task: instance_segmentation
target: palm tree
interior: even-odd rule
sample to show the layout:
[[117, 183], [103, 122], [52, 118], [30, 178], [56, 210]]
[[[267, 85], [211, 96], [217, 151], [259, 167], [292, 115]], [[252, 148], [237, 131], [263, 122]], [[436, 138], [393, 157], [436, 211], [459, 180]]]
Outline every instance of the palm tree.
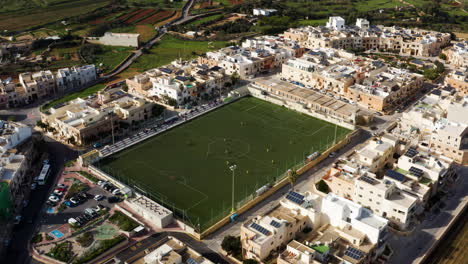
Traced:
[[289, 169], [287, 173], [288, 173], [288, 179], [291, 185], [291, 187], [292, 189], [294, 185], [298, 178], [298, 176], [297, 171], [293, 169]]

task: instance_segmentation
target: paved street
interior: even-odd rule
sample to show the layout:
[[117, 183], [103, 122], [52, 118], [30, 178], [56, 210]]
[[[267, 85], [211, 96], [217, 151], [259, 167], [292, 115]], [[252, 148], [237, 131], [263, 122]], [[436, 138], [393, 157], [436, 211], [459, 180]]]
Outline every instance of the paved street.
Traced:
[[6, 258], [0, 262], [0, 263], [17, 264], [26, 264], [31, 263], [31, 257], [28, 248], [28, 243], [33, 235], [40, 226], [40, 220], [43, 213], [44, 204], [50, 192], [50, 190], [59, 172], [63, 167], [66, 160], [77, 158], [76, 152], [57, 142], [46, 138], [47, 151], [50, 155], [51, 171], [47, 185], [43, 186], [39, 186], [36, 190], [32, 192], [29, 205], [23, 210], [22, 215], [23, 219], [27, 221], [30, 219], [34, 220], [31, 225], [24, 222], [15, 229]]
[[444, 202], [445, 206], [439, 210], [436, 210], [422, 222], [410, 236], [390, 236], [389, 242], [394, 252], [394, 256], [390, 259], [389, 264], [410, 263], [423, 256], [434, 242], [437, 234], [443, 231], [443, 230], [454, 216], [455, 210], [460, 203], [468, 199], [468, 176], [468, 167], [462, 167], [459, 173], [459, 179], [455, 184], [451, 186], [449, 197], [445, 197]]

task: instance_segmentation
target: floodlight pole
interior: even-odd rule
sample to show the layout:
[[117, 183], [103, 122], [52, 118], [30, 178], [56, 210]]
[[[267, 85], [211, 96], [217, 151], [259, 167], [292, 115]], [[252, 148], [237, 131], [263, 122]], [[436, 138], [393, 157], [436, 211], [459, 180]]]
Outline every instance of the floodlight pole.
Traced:
[[234, 198], [234, 194], [235, 186], [234, 188], [235, 180], [235, 170], [237, 166], [234, 164], [229, 167], [229, 168], [232, 172], [232, 206], [231, 213], [235, 212]]
[[336, 144], [337, 130], [337, 124], [335, 124], [335, 128], [334, 139], [334, 146]]
[[112, 142], [113, 146], [115, 143], [114, 131], [113, 120], [113, 112], [110, 112], [109, 115], [110, 115], [111, 125]]

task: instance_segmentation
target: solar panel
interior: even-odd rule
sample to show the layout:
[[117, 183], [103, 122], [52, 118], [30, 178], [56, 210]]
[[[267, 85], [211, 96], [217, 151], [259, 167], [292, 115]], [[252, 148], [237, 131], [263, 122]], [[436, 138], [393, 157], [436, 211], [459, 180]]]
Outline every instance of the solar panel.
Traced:
[[303, 197], [302, 199], [298, 197], [293, 196], [292, 194], [288, 194], [286, 197], [286, 199], [287, 199], [297, 204], [301, 205], [304, 201]]
[[199, 263], [192, 258], [188, 258], [186, 263], [189, 264], [197, 264]]
[[252, 223], [251, 226], [252, 228], [265, 235], [269, 235], [271, 233], [268, 230], [258, 224], [254, 223]]
[[289, 194], [294, 197], [301, 199], [304, 199], [304, 196], [296, 192], [292, 191], [290, 191]]
[[389, 169], [390, 170], [387, 170], [385, 175], [391, 178], [400, 182], [401, 182], [405, 181], [406, 177], [404, 175], [400, 173]]
[[405, 156], [412, 157], [416, 156], [419, 152], [413, 147], [410, 147], [406, 153], [405, 152]]
[[410, 173], [415, 176], [420, 177], [423, 175], [423, 170], [420, 169], [415, 167], [411, 167], [409, 170]]
[[359, 179], [373, 185], [377, 183], [376, 182], [375, 179], [371, 178], [368, 176], [363, 176]]
[[350, 257], [356, 260], [358, 260], [362, 258], [364, 254], [363, 252], [355, 248], [351, 247], [350, 247], [345, 251], [345, 255]]
[[272, 220], [270, 224], [272, 226], [276, 228], [278, 228], [282, 225], [280, 223], [274, 220]]

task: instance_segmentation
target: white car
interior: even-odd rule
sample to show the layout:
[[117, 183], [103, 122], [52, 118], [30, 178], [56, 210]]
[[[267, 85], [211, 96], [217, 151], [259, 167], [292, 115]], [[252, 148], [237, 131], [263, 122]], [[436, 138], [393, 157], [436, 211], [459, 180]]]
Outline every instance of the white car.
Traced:
[[113, 191], [112, 192], [113, 195], [117, 195], [121, 194], [121, 193], [120, 189], [116, 189]]
[[53, 202], [57, 202], [61, 199], [60, 198], [54, 195], [52, 195], [49, 197], [49, 201]]
[[63, 194], [64, 193], [58, 190], [54, 190], [54, 194], [58, 196], [62, 196]]
[[99, 201], [103, 199], [105, 197], [102, 195], [96, 195], [95, 197], [94, 195], [94, 200]]

